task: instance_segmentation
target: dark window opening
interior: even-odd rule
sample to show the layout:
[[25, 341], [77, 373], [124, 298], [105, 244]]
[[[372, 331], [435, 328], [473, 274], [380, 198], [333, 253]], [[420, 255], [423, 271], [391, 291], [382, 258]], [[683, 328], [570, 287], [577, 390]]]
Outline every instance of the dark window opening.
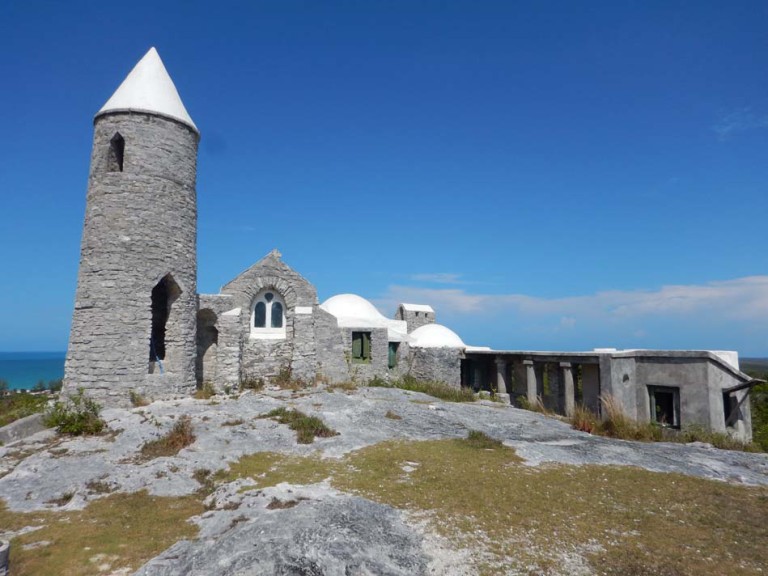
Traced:
[[279, 302], [272, 302], [271, 319], [271, 328], [283, 328], [283, 305]]
[[399, 342], [389, 342], [388, 347], [388, 368], [393, 369], [397, 364], [397, 354], [399, 346]]
[[364, 363], [370, 362], [371, 358], [371, 332], [352, 332], [352, 358], [353, 362]]
[[254, 312], [254, 327], [259, 328], [264, 328], [266, 325], [266, 304], [263, 302], [258, 302], [255, 307]]
[[734, 396], [727, 392], [723, 392], [723, 406], [725, 423], [726, 427], [734, 427], [739, 418], [738, 401]]
[[670, 387], [648, 386], [652, 422], [653, 421], [665, 427], [680, 428], [680, 406], [679, 389]]
[[108, 171], [113, 172], [122, 172], [124, 164], [124, 156], [125, 142], [122, 136], [117, 132], [110, 141], [110, 148], [108, 162]]
[[166, 356], [166, 330], [172, 304], [181, 292], [171, 275], [165, 275], [152, 290], [151, 297], [151, 309], [152, 317], [149, 358], [150, 362], [155, 362], [159, 360], [165, 360]]

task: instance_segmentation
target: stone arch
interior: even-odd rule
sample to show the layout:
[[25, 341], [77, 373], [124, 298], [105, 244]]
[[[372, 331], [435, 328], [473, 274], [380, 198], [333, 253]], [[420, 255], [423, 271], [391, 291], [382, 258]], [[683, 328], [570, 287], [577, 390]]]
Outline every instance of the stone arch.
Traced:
[[149, 348], [149, 372], [153, 373], [157, 367], [162, 372], [164, 368], [163, 363], [168, 358], [169, 343], [179, 339], [178, 330], [177, 322], [169, 322], [172, 316], [172, 308], [182, 291], [170, 272], [160, 279], [151, 291], [151, 324]]
[[197, 318], [197, 343], [196, 366], [196, 377], [198, 386], [202, 386], [203, 382], [208, 382], [215, 383], [217, 376], [217, 364], [218, 342], [219, 332], [217, 326], [218, 317], [211, 309], [203, 309], [198, 311]]

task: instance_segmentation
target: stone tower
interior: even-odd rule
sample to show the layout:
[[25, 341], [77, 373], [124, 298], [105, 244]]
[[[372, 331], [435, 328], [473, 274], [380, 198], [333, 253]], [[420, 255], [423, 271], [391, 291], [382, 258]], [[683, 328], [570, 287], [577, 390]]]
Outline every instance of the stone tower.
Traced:
[[130, 390], [155, 398], [193, 392], [195, 384], [196, 326], [197, 297], [196, 280], [196, 165], [199, 134], [156, 50], [150, 49], [94, 118], [94, 133], [76, 298], [65, 369], [65, 389], [71, 392], [82, 386], [89, 395], [108, 406], [128, 404]]

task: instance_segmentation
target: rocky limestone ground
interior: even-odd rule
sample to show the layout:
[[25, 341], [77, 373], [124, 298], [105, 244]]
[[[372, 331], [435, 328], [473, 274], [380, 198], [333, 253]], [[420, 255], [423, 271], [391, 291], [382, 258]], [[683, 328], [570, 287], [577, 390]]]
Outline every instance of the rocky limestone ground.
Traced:
[[[265, 452], [338, 459], [358, 449], [389, 440], [431, 440], [466, 437], [469, 430], [479, 430], [511, 447], [532, 467], [549, 462], [629, 466], [751, 485], [768, 485], [768, 455], [719, 450], [703, 445], [628, 442], [597, 437], [571, 429], [567, 423], [493, 402], [446, 403], [419, 393], [383, 388], [362, 388], [352, 393], [317, 391], [296, 394], [289, 391], [245, 392], [237, 398], [217, 397], [206, 401], [190, 399], [157, 402], [142, 408], [105, 410], [102, 415], [111, 432], [101, 437], [59, 438], [50, 430], [0, 448], [0, 495], [10, 511], [77, 510], [105, 494], [88, 488], [96, 483], [114, 492], [146, 491], [156, 496], [183, 496], [201, 489], [195, 473], [200, 470], [221, 471], [244, 455]], [[408, 513], [336, 490], [326, 482], [303, 485], [282, 484], [264, 489], [248, 489], [248, 480], [237, 480], [218, 487], [207, 499], [211, 509], [192, 520], [201, 528], [198, 539], [179, 542], [135, 572], [141, 575], [234, 574], [358, 575], [473, 574], [468, 551], [447, 543]], [[137, 458], [141, 445], [168, 432], [182, 413], [191, 416], [197, 441], [174, 456], [142, 461]], [[319, 417], [339, 434], [298, 445], [295, 433], [286, 426], [259, 416], [285, 405]], [[568, 572], [590, 574], [589, 569], [575, 561]], [[386, 418], [387, 411], [395, 411], [401, 419]]]

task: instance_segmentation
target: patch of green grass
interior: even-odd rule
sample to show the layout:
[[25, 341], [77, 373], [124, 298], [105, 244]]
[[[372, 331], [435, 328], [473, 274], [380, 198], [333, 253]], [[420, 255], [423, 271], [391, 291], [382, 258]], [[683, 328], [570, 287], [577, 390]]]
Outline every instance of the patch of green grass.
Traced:
[[220, 482], [228, 482], [236, 479], [251, 478], [256, 482], [259, 488], [273, 486], [283, 482], [298, 484], [309, 484], [319, 482], [332, 475], [338, 463], [335, 461], [322, 459], [316, 456], [304, 457], [282, 455], [270, 452], [261, 452], [243, 457], [236, 462], [231, 464], [228, 470], [216, 473], [216, 480]]
[[[8, 530], [18, 530], [26, 526], [43, 526], [43, 528], [12, 539], [10, 561], [14, 576], [76, 576], [117, 572], [121, 567], [130, 573], [180, 539], [195, 537], [199, 529], [185, 520], [203, 512], [204, 508], [197, 497], [167, 498], [149, 496], [145, 491], [132, 494], [114, 494], [95, 501], [82, 511], [31, 513], [11, 513], [0, 502], [0, 526]], [[24, 547], [41, 542], [51, 544], [25, 550]], [[99, 565], [109, 565], [108, 570], [98, 570]]]
[[53, 406], [45, 413], [44, 422], [46, 426], [53, 427], [60, 433], [74, 436], [85, 435], [96, 435], [101, 433], [107, 424], [100, 418], [100, 405], [85, 395], [83, 388], [79, 388], [75, 395], [71, 395], [64, 401], [56, 401]]
[[172, 456], [178, 453], [182, 449], [192, 444], [196, 439], [190, 417], [187, 415], [182, 415], [175, 423], [172, 429], [166, 434], [158, 439], [147, 442], [140, 448], [140, 461], [145, 461], [164, 456]]
[[[527, 467], [513, 450], [477, 431], [465, 439], [418, 442], [387, 442], [359, 450], [339, 461], [264, 453], [244, 457], [226, 472], [217, 475], [217, 480], [251, 477], [259, 488], [286, 482], [302, 484], [317, 482], [330, 477], [332, 486], [394, 507], [427, 514], [432, 528], [461, 547], [475, 549], [480, 573], [487, 576], [514, 571], [526, 574], [549, 573], [562, 565], [564, 553], [580, 555], [600, 575], [720, 576], [724, 574], [760, 574], [768, 559], [765, 543], [768, 539], [768, 488], [733, 485], [675, 474], [655, 473], [631, 467], [546, 465]], [[405, 482], [401, 471], [406, 464], [413, 468]]]
[[43, 412], [46, 408], [50, 396], [39, 394], [33, 394], [25, 392], [5, 394], [0, 396], [0, 427], [7, 425], [14, 421], [36, 413]]
[[500, 440], [495, 439], [480, 431], [470, 430], [467, 438], [465, 441], [468, 446], [479, 449], [498, 449], [503, 448], [503, 444]]
[[456, 402], [474, 402], [476, 398], [472, 390], [468, 388], [456, 388], [448, 385], [442, 382], [432, 381], [422, 381], [410, 376], [406, 376], [401, 379], [388, 382], [377, 376], [366, 384], [370, 387], [384, 387], [397, 388], [410, 391], [423, 393], [445, 401]]
[[271, 418], [282, 424], [286, 424], [297, 433], [297, 441], [301, 444], [309, 444], [313, 442], [315, 437], [331, 437], [339, 434], [330, 428], [319, 418], [313, 416], [309, 416], [297, 410], [292, 410], [282, 407], [273, 410], [262, 417], [267, 418]]

